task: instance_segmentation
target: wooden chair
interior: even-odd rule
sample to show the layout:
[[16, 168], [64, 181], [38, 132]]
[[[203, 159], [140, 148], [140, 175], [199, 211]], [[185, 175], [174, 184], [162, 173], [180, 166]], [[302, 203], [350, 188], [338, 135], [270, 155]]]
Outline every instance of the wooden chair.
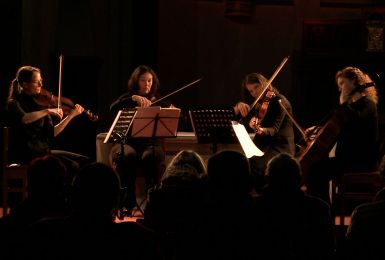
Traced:
[[371, 172], [351, 173], [346, 173], [342, 176], [340, 180], [334, 182], [333, 187], [333, 202], [335, 205], [336, 217], [339, 217], [340, 225], [345, 226], [345, 216], [350, 216], [355, 207], [361, 204], [368, 202], [373, 201], [377, 192], [381, 190], [385, 185], [384, 177], [380, 173], [379, 171], [375, 171]]
[[9, 137], [10, 135], [8, 127], [2, 127], [3, 134], [3, 140], [2, 163], [2, 193], [3, 199], [2, 203], [3, 215], [4, 216], [8, 214], [9, 206], [9, 198], [11, 193], [17, 193], [21, 195], [22, 200], [26, 199], [27, 195], [27, 165], [13, 164], [9, 161]]

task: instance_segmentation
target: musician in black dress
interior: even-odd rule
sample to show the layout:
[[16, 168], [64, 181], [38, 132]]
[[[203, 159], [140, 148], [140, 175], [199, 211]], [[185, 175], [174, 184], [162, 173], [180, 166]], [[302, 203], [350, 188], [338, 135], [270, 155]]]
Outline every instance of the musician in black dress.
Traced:
[[376, 170], [378, 166], [379, 156], [379, 148], [378, 141], [379, 135], [377, 106], [378, 100], [377, 91], [374, 83], [370, 77], [358, 68], [354, 67], [347, 67], [337, 72], [335, 77], [338, 88], [340, 92], [339, 102], [339, 106], [334, 113], [332, 118], [337, 124], [337, 129], [335, 157], [327, 158], [318, 163], [314, 164], [307, 178], [307, 188], [309, 193], [313, 195], [318, 196], [330, 203], [328, 191], [328, 182], [332, 179], [338, 179], [343, 173], [368, 172]]
[[64, 162], [67, 167], [69, 182], [73, 176], [82, 165], [88, 163], [91, 159], [86, 156], [72, 152], [59, 150], [52, 150], [54, 137], [60, 134], [74, 118], [82, 113], [84, 109], [81, 105], [76, 104], [69, 114], [65, 116], [62, 108], [57, 108], [47, 106], [47, 104], [42, 104], [38, 101], [42, 94], [43, 81], [40, 69], [32, 66], [23, 66], [18, 69], [15, 78], [10, 85], [7, 106], [7, 111], [8, 125], [11, 126], [10, 133], [10, 146], [9, 157], [11, 163], [19, 163], [24, 164], [29, 163], [32, 159], [49, 154], [53, 154], [60, 158]]
[[[271, 85], [267, 86], [268, 81], [261, 73], [250, 73], [243, 78], [242, 87], [244, 102], [238, 102], [234, 107], [234, 111], [239, 117], [243, 117], [246, 127], [250, 127], [255, 134], [254, 141], [255, 145], [265, 153], [262, 157], [253, 156], [250, 160], [251, 173], [253, 174], [255, 188], [258, 190], [265, 184], [264, 177], [266, 165], [269, 160], [276, 155], [283, 152], [294, 155], [294, 135], [293, 124], [286, 112], [292, 113], [292, 108], [290, 103], [285, 96], [281, 94], [278, 90]], [[262, 97], [252, 109], [249, 105], [256, 101], [261, 95]]]
[[[161, 139], [151, 138], [139, 138], [141, 137], [132, 138], [128, 137], [123, 145], [124, 153], [122, 157], [122, 145], [118, 143], [113, 146], [110, 152], [109, 158], [111, 163], [120, 176], [122, 185], [126, 190], [126, 196], [122, 202], [122, 209], [129, 215], [136, 204], [135, 185], [138, 172], [141, 169], [145, 179], [146, 190], [158, 183], [164, 170], [165, 153]], [[150, 67], [143, 65], [139, 65], [132, 73], [128, 81], [128, 91], [120, 96], [120, 97], [110, 105], [110, 110], [113, 115], [117, 115], [118, 111], [125, 108], [146, 107], [151, 106], [154, 101], [160, 97], [158, 92], [159, 82], [157, 75]]]

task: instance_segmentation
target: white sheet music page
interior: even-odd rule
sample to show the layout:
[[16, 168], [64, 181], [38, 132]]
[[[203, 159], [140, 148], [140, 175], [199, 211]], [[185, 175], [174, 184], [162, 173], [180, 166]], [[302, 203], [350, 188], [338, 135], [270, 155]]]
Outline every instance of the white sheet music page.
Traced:
[[243, 125], [235, 121], [231, 121], [233, 129], [247, 158], [251, 158], [253, 156], [263, 156], [264, 154], [254, 143]]

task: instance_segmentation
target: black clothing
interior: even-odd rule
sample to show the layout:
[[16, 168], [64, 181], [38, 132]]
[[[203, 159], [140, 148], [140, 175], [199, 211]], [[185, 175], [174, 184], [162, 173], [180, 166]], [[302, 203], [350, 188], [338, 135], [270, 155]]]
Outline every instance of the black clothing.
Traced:
[[9, 100], [8, 105], [8, 120], [10, 125], [9, 138], [9, 163], [15, 163], [26, 164], [35, 158], [50, 154], [53, 154], [62, 160], [66, 167], [68, 181], [69, 185], [80, 167], [91, 161], [90, 157], [71, 152], [59, 150], [51, 150], [52, 144], [54, 137], [54, 119], [49, 114], [31, 123], [25, 124], [22, 121], [22, 117], [27, 113], [38, 111], [43, 109], [34, 101], [34, 96], [28, 95], [22, 93]]
[[334, 114], [335, 120], [339, 125], [339, 133], [337, 137], [337, 141], [335, 157], [331, 158], [326, 157], [320, 161], [312, 165], [306, 178], [306, 182], [308, 193], [321, 198], [330, 203], [328, 191], [328, 181], [334, 179], [338, 179], [343, 173], [366, 172], [370, 172], [376, 170], [378, 166], [378, 138], [379, 134], [378, 125], [378, 117], [376, 104], [372, 100], [364, 96], [352, 104], [345, 103], [338, 107]]
[[378, 124], [378, 117], [376, 104], [370, 99], [364, 96], [355, 102], [350, 104], [344, 103], [339, 110], [338, 108], [337, 114], [341, 119], [342, 124], [340, 134], [337, 140], [336, 157], [340, 164], [341, 168], [344, 172], [353, 172], [372, 171], [377, 168], [378, 152], [379, 147], [378, 142], [379, 135]]
[[8, 117], [11, 125], [9, 153], [10, 162], [19, 163], [27, 163], [33, 159], [40, 156], [45, 155], [50, 153], [50, 148], [52, 140], [54, 137], [54, 127], [52, 117], [48, 115], [29, 124], [22, 124], [22, 117], [27, 113], [36, 111], [41, 109], [34, 100], [33, 96], [21, 94], [16, 96], [8, 102]]
[[[254, 140], [255, 144], [266, 154], [274, 153], [276, 154], [284, 152], [294, 155], [294, 134], [292, 121], [290, 119], [286, 114], [279, 103], [279, 100], [281, 100], [283, 105], [289, 113], [292, 113], [292, 108], [290, 103], [282, 94], [278, 94], [270, 100], [269, 104], [268, 109], [265, 116], [260, 125], [264, 130], [264, 135], [255, 135]], [[256, 117], [258, 114], [258, 108], [255, 113]]]
[[[122, 143], [115, 144], [110, 152], [110, 161], [115, 164], [115, 169], [120, 175], [122, 186], [126, 189], [127, 195], [126, 193], [121, 204], [129, 210], [133, 208], [136, 203], [135, 188], [136, 176], [137, 178], [139, 167], [142, 171], [146, 182], [146, 190], [158, 183], [163, 172], [164, 168], [163, 164], [165, 157], [165, 153], [163, 147], [163, 140], [158, 138], [130, 138], [130, 131], [124, 141], [122, 150]], [[132, 100], [132, 93], [124, 93], [115, 101], [110, 105], [110, 111], [115, 115], [117, 115], [118, 111], [127, 108], [133, 108], [137, 107], [137, 103]], [[144, 96], [150, 100], [155, 100], [148, 96]], [[123, 149], [124, 156], [121, 154]]]
[[[264, 185], [264, 174], [266, 166], [269, 160], [276, 155], [285, 152], [294, 155], [295, 146], [294, 143], [294, 135], [293, 124], [291, 120], [279, 103], [281, 99], [282, 104], [290, 114], [292, 111], [291, 103], [281, 94], [277, 92], [275, 97], [271, 99], [265, 116], [259, 126], [264, 129], [264, 135], [255, 135], [254, 140], [253, 140], [257, 147], [264, 152], [264, 155], [260, 157], [253, 156], [250, 160], [250, 165], [252, 174], [255, 179], [254, 182], [257, 189]], [[259, 109], [255, 109], [254, 117], [258, 116]]]

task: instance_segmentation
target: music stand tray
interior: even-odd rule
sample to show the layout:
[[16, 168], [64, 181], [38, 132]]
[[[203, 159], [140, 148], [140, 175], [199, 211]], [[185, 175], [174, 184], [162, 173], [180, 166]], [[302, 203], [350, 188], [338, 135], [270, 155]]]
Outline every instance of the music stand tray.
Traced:
[[189, 110], [190, 119], [192, 124], [193, 130], [197, 138], [198, 143], [209, 143], [213, 144], [213, 152], [216, 152], [216, 148], [217, 144], [222, 143], [237, 143], [238, 141], [232, 126], [232, 121], [237, 119], [236, 118], [233, 108], [229, 107], [224, 107], [220, 108], [209, 108], [197, 109]]

